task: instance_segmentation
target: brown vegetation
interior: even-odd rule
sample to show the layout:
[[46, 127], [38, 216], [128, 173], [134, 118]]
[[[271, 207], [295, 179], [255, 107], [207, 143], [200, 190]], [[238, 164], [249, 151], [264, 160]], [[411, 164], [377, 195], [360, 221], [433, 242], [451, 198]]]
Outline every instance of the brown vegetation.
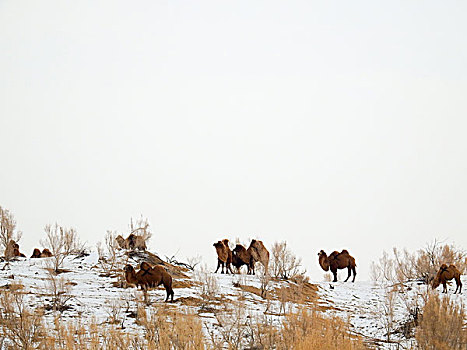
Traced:
[[162, 284], [166, 290], [167, 296], [165, 301], [167, 302], [170, 296], [172, 302], [174, 294], [172, 287], [172, 276], [167, 272], [163, 266], [158, 265], [151, 267], [148, 263], [144, 262], [140, 264], [140, 269], [137, 273], [131, 265], [126, 265], [124, 269], [125, 273], [125, 278], [128, 283], [133, 284], [137, 286], [141, 286], [145, 294], [149, 288], [156, 287]]
[[333, 282], [337, 282], [337, 270], [348, 268], [348, 276], [344, 282], [347, 282], [353, 271], [353, 278], [352, 282], [356, 281], [355, 280], [356, 272], [356, 266], [355, 259], [349, 254], [347, 250], [343, 250], [342, 252], [333, 251], [328, 257], [322, 249], [318, 254], [319, 258], [319, 263], [323, 270], [328, 271], [330, 269], [334, 277]]
[[443, 289], [442, 293], [447, 293], [447, 281], [455, 279], [456, 283], [456, 289], [454, 293], [455, 295], [459, 289], [459, 293], [461, 293], [462, 287], [462, 283], [460, 278], [461, 274], [459, 270], [453, 265], [447, 266], [446, 264], [442, 264], [439, 270], [432, 283], [432, 288], [435, 289], [441, 284], [443, 285]]
[[432, 294], [429, 298], [422, 310], [422, 316], [416, 331], [415, 336], [418, 345], [417, 349], [424, 350], [465, 350], [467, 342], [467, 329], [465, 325], [466, 314], [464, 305], [456, 300], [452, 300], [447, 297], [440, 298], [437, 294]]
[[224, 273], [224, 265], [226, 268], [226, 273], [233, 273], [231, 269], [232, 256], [232, 252], [229, 247], [228, 243], [228, 239], [224, 239], [224, 240], [214, 243], [213, 246], [215, 247], [218, 258], [218, 264], [215, 272], [213, 273], [217, 273], [218, 269], [222, 266], [221, 274], [222, 273]]

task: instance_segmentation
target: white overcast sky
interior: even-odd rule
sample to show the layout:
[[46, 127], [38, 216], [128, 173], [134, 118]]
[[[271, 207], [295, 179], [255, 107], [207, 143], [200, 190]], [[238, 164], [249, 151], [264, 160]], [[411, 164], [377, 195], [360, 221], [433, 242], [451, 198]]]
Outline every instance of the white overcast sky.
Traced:
[[126, 232], [130, 217], [146, 216], [155, 231], [149, 247], [163, 256], [177, 253], [179, 258], [201, 255], [211, 269], [217, 261], [212, 243], [222, 238], [261, 238], [267, 246], [284, 239], [303, 262], [313, 280], [324, 276], [317, 263], [317, 251], [347, 249], [356, 257], [360, 279], [368, 279], [369, 264], [394, 246], [416, 250], [436, 238], [467, 248], [467, 3], [463, 1], [218, 1], [36, 1], [0, 0], [0, 205], [12, 211], [23, 234], [21, 249], [29, 256], [44, 235], [44, 225], [55, 222], [76, 228], [82, 239], [92, 246], [110, 229]]

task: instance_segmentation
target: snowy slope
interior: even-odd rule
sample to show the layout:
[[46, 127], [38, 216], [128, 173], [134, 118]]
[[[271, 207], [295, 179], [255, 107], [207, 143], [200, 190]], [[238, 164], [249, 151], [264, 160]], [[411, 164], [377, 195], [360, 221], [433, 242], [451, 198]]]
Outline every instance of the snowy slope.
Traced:
[[[207, 334], [215, 334], [220, 332], [218, 316], [221, 310], [227, 312], [230, 304], [241, 303], [242, 317], [259, 317], [272, 324], [279, 324], [285, 311], [295, 310], [297, 305], [290, 299], [282, 300], [279, 292], [294, 285], [291, 281], [271, 282], [267, 288], [274, 299], [267, 302], [258, 294], [261, 284], [259, 276], [213, 274], [205, 271], [186, 272], [187, 278], [175, 278], [175, 306], [186, 312], [192, 312], [200, 316]], [[141, 296], [142, 292], [133, 288], [119, 288], [116, 284], [120, 278], [118, 274], [106, 275], [98, 263], [98, 255], [93, 251], [88, 257], [66, 257], [63, 268], [69, 271], [58, 275], [69, 282], [70, 309], [62, 312], [63, 320], [74, 320], [79, 316], [84, 323], [94, 320], [101, 325], [107, 322], [115, 305], [122, 309], [122, 324], [126, 332], [135, 333], [143, 332], [130, 314], [136, 310], [136, 298]], [[334, 314], [350, 320], [352, 332], [361, 335], [379, 348], [391, 348], [391, 344], [383, 342], [387, 337], [387, 316], [385, 312], [388, 301], [387, 292], [394, 289], [372, 283], [358, 280], [354, 283], [334, 283], [318, 281], [312, 282], [315, 286], [310, 292], [314, 299], [304, 303], [309, 307], [316, 306], [326, 314]], [[19, 258], [0, 272], [0, 288], [7, 288], [13, 284], [21, 284], [26, 295], [27, 305], [33, 308], [50, 304], [49, 272], [50, 258], [40, 259]], [[393, 316], [395, 326], [390, 330], [394, 330], [407, 319], [410, 308], [426, 291], [426, 286], [414, 283], [403, 287], [392, 294], [395, 312]], [[163, 302], [165, 298], [165, 289], [150, 290], [149, 295], [153, 306]], [[465, 294], [452, 296], [453, 286], [450, 286], [450, 296], [466, 303]], [[53, 322], [54, 312], [50, 310], [46, 312], [46, 322]], [[213, 295], [207, 298], [205, 285], [199, 281], [212, 283], [207, 291]], [[402, 334], [391, 334], [390, 339], [397, 340], [402, 338]], [[126, 258], [121, 252], [121, 260]]]

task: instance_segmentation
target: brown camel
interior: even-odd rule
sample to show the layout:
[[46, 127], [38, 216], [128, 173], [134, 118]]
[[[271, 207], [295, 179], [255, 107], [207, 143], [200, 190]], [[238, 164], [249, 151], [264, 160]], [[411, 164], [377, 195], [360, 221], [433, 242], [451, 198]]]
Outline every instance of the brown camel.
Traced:
[[218, 264], [215, 272], [213, 273], [217, 273], [218, 269], [222, 266], [221, 274], [222, 273], [224, 273], [224, 264], [226, 268], [226, 273], [230, 273], [229, 272], [233, 274], [233, 272], [231, 268], [232, 257], [232, 253], [228, 245], [228, 241], [229, 240], [225, 239], [223, 241], [219, 241], [213, 244], [214, 248], [215, 247], [218, 258]]
[[172, 279], [171, 275], [167, 272], [163, 266], [159, 265], [152, 267], [148, 263], [144, 262], [140, 264], [140, 269], [137, 273], [131, 265], [126, 265], [124, 269], [126, 281], [137, 286], [141, 286], [146, 298], [146, 293], [149, 288], [156, 287], [162, 284], [166, 290], [167, 296], [165, 300], [167, 302], [170, 296], [172, 303], [174, 294], [172, 287]]
[[435, 289], [441, 284], [443, 285], [443, 289], [442, 293], [447, 293], [447, 281], [455, 279], [456, 283], [456, 289], [454, 293], [455, 295], [459, 289], [459, 294], [461, 294], [462, 287], [462, 283], [460, 278], [461, 274], [459, 270], [457, 269], [455, 265], [450, 265], [449, 268], [446, 264], [442, 264], [434, 279], [432, 283], [432, 288]]
[[120, 235], [116, 236], [116, 240], [119, 245], [121, 249], [132, 250], [146, 250], [147, 248], [145, 238], [139, 235], [131, 234], [125, 239]]
[[247, 265], [247, 274], [251, 274], [253, 271], [252, 267], [253, 263], [251, 254], [251, 250], [247, 250], [243, 245], [239, 244], [237, 244], [233, 251], [233, 264], [238, 270], [242, 265]]
[[10, 259], [14, 257], [25, 257], [25, 255], [19, 252], [19, 246], [14, 240], [10, 240], [8, 243], [4, 253], [5, 259], [9, 260]]
[[40, 258], [51, 257], [52, 255], [52, 254], [49, 249], [45, 248], [44, 248], [42, 252], [37, 248], [36, 247], [33, 251], [31, 258]]
[[269, 258], [269, 252], [264, 245], [262, 241], [253, 239], [250, 244], [248, 251], [250, 252], [251, 258], [251, 266], [253, 276], [255, 273], [255, 263], [260, 262], [264, 267], [266, 272], [268, 270]]
[[348, 268], [348, 276], [344, 282], [346, 282], [350, 277], [353, 271], [353, 278], [352, 282], [356, 281], [355, 280], [356, 272], [356, 266], [355, 259], [349, 254], [347, 250], [344, 250], [340, 253], [336, 251], [332, 252], [328, 257], [322, 249], [318, 254], [319, 258], [319, 263], [324, 271], [328, 271], [330, 269], [334, 277], [333, 282], [337, 282], [337, 270]]
[[52, 257], [53, 255], [50, 251], [49, 249], [45, 248], [44, 248], [42, 252], [40, 257], [42, 258], [47, 257]]
[[36, 247], [33, 251], [33, 253], [31, 257], [32, 258], [40, 258], [41, 256], [41, 251], [37, 248]]

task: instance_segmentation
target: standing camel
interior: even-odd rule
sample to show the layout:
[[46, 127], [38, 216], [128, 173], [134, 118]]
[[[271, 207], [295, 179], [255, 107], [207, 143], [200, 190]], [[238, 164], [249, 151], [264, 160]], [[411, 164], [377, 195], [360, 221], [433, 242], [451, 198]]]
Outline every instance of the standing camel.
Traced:
[[432, 288], [435, 289], [441, 284], [443, 285], [443, 289], [442, 293], [447, 293], [447, 281], [454, 279], [456, 283], [456, 289], [454, 293], [455, 295], [458, 291], [461, 295], [462, 286], [461, 277], [460, 279], [461, 274], [459, 270], [457, 269], [455, 265], [450, 265], [449, 268], [446, 264], [442, 264], [439, 270], [432, 283]]
[[351, 272], [353, 272], [353, 278], [352, 282], [356, 281], [355, 280], [356, 272], [356, 266], [355, 259], [349, 254], [347, 250], [344, 250], [340, 253], [336, 251], [332, 252], [328, 257], [322, 249], [318, 254], [319, 258], [319, 263], [321, 267], [324, 271], [329, 271], [329, 268], [333, 274], [334, 278], [333, 282], [337, 282], [337, 270], [347, 268], [348, 270], [348, 276], [344, 282], [347, 282], [351, 275]]

